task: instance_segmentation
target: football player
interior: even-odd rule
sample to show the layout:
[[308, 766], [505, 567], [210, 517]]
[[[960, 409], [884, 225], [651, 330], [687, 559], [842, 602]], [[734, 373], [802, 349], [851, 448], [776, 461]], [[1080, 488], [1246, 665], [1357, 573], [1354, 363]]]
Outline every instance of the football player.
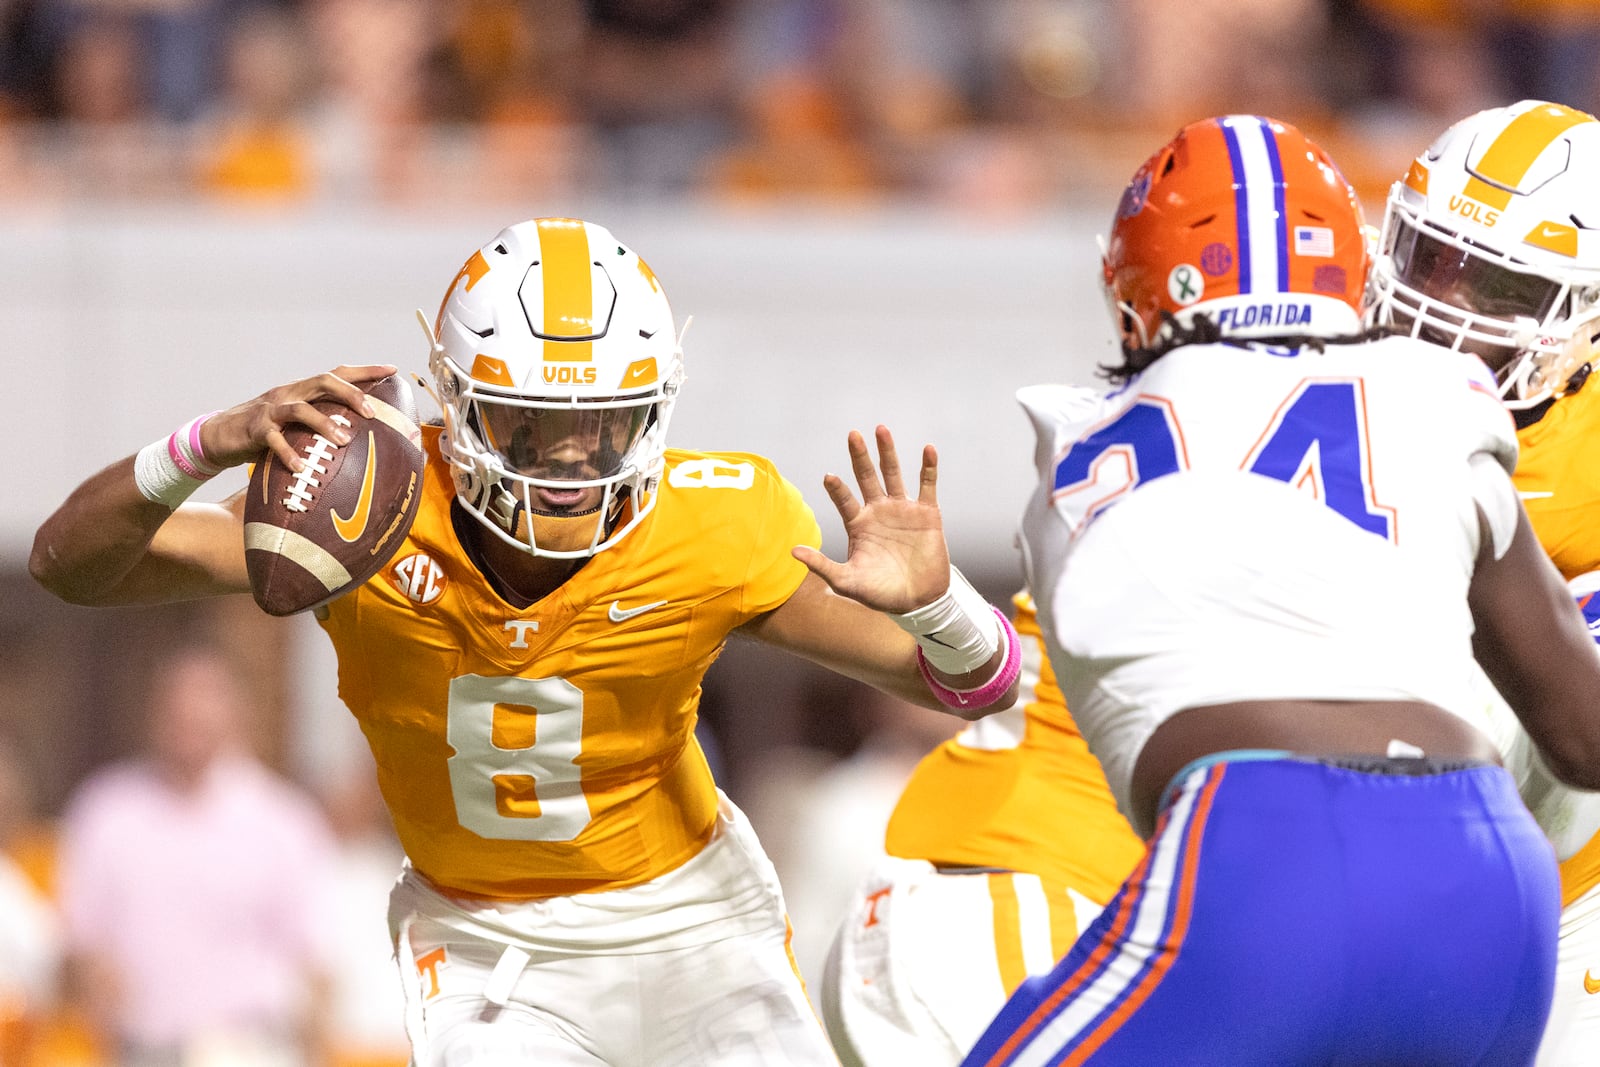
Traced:
[[1015, 626], [1023, 642], [1022, 691], [1014, 707], [978, 721], [930, 752], [915, 769], [889, 817], [883, 859], [863, 878], [837, 932], [821, 981], [820, 1001], [824, 1022], [845, 1067], [905, 1064], [954, 1067], [1024, 977], [1049, 970], [1100, 911], [1145, 851], [1142, 842], [1117, 810], [1103, 775], [1065, 705], [1044, 650], [1032, 598], [1025, 591], [1013, 597]]
[[[679, 334], [658, 278], [635, 252], [593, 222], [545, 217], [511, 226], [473, 254], [452, 281], [430, 331], [430, 369], [444, 424], [423, 429], [427, 466], [415, 523], [384, 572], [317, 611], [337, 653], [340, 693], [370, 741], [383, 794], [408, 857], [389, 911], [417, 1067], [524, 1063], [584, 1065], [830, 1064], [836, 1062], [788, 954], [785, 908], [771, 867], [742, 816], [717, 789], [693, 732], [702, 677], [733, 632], [770, 643], [928, 707], [976, 719], [1013, 701], [1022, 652], [1013, 628], [949, 566], [936, 500], [936, 455], [926, 448], [916, 491], [909, 494], [889, 432], [877, 429], [875, 461], [860, 433], [848, 445], [860, 496], [832, 474], [823, 482], [849, 533], [846, 561], [826, 557], [812, 510], [764, 458], [746, 453], [669, 450], [665, 440], [683, 376]], [[282, 428], [299, 422], [336, 441], [344, 432], [311, 403], [327, 397], [359, 409], [362, 385], [395, 369], [365, 365], [297, 381], [186, 427], [86, 480], [39, 529], [30, 568], [47, 587], [75, 603], [111, 604], [248, 591], [240, 498], [219, 506], [183, 502], [202, 473], [254, 461], [268, 449], [299, 470]]]
[[[1478, 355], [1495, 373], [1498, 391], [1515, 418], [1520, 454], [1514, 479], [1535, 532], [1592, 621], [1600, 618], [1600, 602], [1590, 599], [1600, 586], [1600, 386], [1588, 384], [1600, 327], [1600, 124], [1593, 116], [1555, 103], [1529, 100], [1472, 114], [1450, 128], [1420, 154], [1390, 192], [1372, 274], [1371, 315], [1375, 321], [1416, 337]], [[1561, 865], [1563, 911], [1554, 1005], [1538, 1063], [1543, 1067], [1593, 1065], [1600, 1033], [1600, 797], [1571, 790], [1552, 778], [1511, 718], [1505, 746], [1531, 808], [1555, 846]]]
[[1600, 784], [1600, 666], [1577, 608], [1534, 536], [1510, 481], [1517, 441], [1492, 375], [1477, 357], [1404, 338], [1362, 332], [1368, 243], [1358, 199], [1327, 155], [1289, 124], [1235, 114], [1188, 125], [1139, 169], [1117, 208], [1103, 267], [1124, 358], [1103, 370], [1115, 388], [1103, 393], [1034, 385], [1018, 394], [1037, 431], [1040, 483], [1023, 516], [1024, 567], [1064, 695], [1120, 806], [1149, 844], [1145, 858], [1052, 973], [1025, 981], [964, 1061], [972, 1065], [1531, 1063], [1550, 1006], [1559, 900], [1556, 860], [1499, 759], [1473, 665], [1475, 652], [1559, 778], [1588, 788]]

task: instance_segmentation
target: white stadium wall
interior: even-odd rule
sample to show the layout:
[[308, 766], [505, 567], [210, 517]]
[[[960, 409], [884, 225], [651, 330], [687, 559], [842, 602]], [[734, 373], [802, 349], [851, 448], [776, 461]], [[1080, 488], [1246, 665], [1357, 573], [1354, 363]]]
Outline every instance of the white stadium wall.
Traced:
[[[744, 216], [677, 209], [590, 211], [647, 258], [663, 281], [678, 319], [695, 318], [685, 342], [688, 379], [670, 436], [677, 446], [748, 450], [771, 456], [817, 507], [831, 549], [843, 544], [820, 483], [825, 471], [845, 472], [845, 432], [884, 422], [911, 456], [924, 441], [939, 446], [948, 535], [959, 558], [976, 562], [1011, 554], [1011, 529], [1030, 482], [1031, 437], [1012, 395], [1019, 385], [1042, 380], [1090, 381], [1095, 364], [1112, 356], [1109, 325], [1097, 282], [1099, 215], [996, 220], [906, 212]], [[0, 468], [0, 559], [19, 564], [38, 524], [71, 484], [199, 412], [242, 400], [278, 382], [350, 362], [391, 362], [423, 372], [426, 347], [412, 309], [434, 313], [448, 281], [468, 253], [508, 219], [459, 217], [437, 222], [377, 214], [297, 217], [124, 212], [0, 221], [0, 357], [9, 409], [11, 456]]]

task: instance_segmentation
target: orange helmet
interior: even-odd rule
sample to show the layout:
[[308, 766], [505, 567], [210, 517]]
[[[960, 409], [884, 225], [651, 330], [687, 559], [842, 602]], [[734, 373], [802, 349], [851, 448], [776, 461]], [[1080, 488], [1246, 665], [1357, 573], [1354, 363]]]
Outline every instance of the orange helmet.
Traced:
[[1226, 336], [1249, 338], [1296, 336], [1332, 337], [1358, 333], [1369, 259], [1367, 232], [1359, 199], [1326, 152], [1291, 125], [1263, 116], [1231, 115], [1190, 123], [1140, 167], [1121, 197], [1103, 259], [1103, 281], [1124, 352], [1163, 347], [1165, 312], [1185, 326], [1202, 313]]

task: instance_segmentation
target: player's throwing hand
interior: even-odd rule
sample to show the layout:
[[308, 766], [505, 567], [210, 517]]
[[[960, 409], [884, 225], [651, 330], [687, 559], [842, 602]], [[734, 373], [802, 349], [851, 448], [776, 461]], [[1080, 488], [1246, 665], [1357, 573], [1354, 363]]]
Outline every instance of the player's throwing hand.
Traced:
[[283, 435], [284, 426], [299, 423], [343, 445], [349, 438], [329, 415], [312, 406], [317, 400], [332, 399], [360, 412], [368, 406], [361, 386], [396, 373], [394, 365], [347, 366], [270, 389], [261, 395], [209, 418], [201, 429], [203, 453], [214, 465], [225, 468], [257, 460], [269, 448], [292, 470], [299, 471], [303, 464]]

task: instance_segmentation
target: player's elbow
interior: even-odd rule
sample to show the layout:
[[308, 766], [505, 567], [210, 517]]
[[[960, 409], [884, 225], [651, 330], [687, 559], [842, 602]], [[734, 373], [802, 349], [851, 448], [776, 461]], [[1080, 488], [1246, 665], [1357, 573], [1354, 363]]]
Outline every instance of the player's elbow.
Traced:
[[92, 605], [98, 603], [100, 590], [96, 584], [86, 581], [81, 572], [58, 554], [52, 543], [42, 531], [35, 539], [28, 561], [28, 573], [39, 585], [58, 598], [68, 603], [78, 605]]
[[71, 601], [72, 586], [66, 569], [61, 566], [52, 546], [41, 533], [35, 540], [28, 561], [28, 570], [31, 577], [45, 589], [61, 599]]

